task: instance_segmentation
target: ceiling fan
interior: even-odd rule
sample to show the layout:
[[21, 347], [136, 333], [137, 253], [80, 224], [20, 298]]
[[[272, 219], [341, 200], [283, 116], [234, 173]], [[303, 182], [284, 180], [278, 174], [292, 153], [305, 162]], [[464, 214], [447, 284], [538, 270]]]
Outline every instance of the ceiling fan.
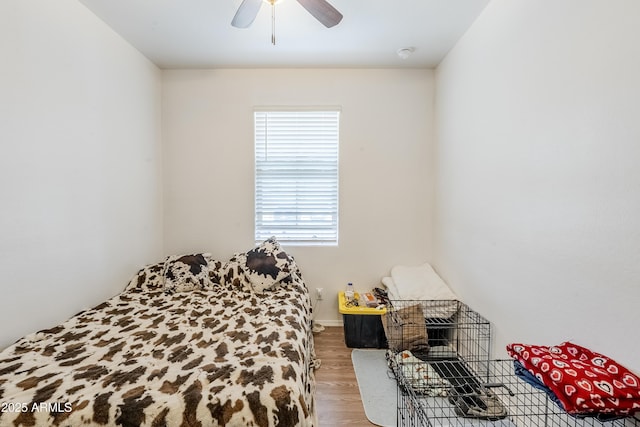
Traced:
[[[325, 0], [297, 0], [306, 10], [326, 27], [330, 28], [336, 25], [342, 20], [343, 16], [340, 12]], [[231, 24], [237, 28], [248, 28], [254, 21], [260, 9], [263, 2], [270, 4], [272, 7], [272, 25], [275, 20], [275, 4], [281, 0], [243, 0], [234, 17]], [[272, 34], [272, 43], [275, 44], [275, 38]]]

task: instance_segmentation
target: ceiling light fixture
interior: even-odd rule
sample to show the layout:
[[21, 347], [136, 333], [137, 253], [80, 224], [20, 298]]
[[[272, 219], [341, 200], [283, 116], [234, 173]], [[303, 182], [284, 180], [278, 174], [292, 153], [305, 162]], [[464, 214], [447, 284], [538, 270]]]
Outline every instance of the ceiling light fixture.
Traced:
[[406, 48], [401, 48], [397, 50], [397, 54], [400, 58], [404, 60], [408, 58], [415, 50], [415, 48], [411, 47], [404, 47]]
[[[231, 25], [237, 28], [246, 28], [250, 26], [256, 17], [262, 4], [266, 3], [271, 6], [272, 42], [275, 46], [275, 6], [282, 0], [243, 0], [236, 13], [231, 23]], [[325, 0], [297, 0], [297, 2], [326, 27], [330, 28], [340, 23], [343, 17], [341, 13]]]

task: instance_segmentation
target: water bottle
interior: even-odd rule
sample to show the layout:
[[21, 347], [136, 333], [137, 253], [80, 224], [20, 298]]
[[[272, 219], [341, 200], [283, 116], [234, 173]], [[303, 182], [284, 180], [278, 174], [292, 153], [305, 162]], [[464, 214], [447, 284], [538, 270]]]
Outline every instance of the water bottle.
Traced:
[[353, 285], [350, 281], [347, 285], [345, 292], [345, 300], [348, 302], [352, 302], [354, 299], [354, 290]]

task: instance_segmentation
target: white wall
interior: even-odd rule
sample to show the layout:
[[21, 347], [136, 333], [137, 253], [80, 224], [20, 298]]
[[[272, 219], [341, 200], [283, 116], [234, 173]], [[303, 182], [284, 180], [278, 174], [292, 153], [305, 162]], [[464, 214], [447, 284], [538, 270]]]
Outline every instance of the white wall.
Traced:
[[194, 251], [210, 251], [220, 260], [253, 247], [253, 164], [253, 107], [265, 105], [338, 105], [342, 107], [340, 137], [340, 242], [338, 247], [285, 247], [297, 259], [312, 290], [323, 286], [326, 298], [318, 308], [316, 320], [340, 320], [337, 308], [337, 293], [351, 280], [357, 289], [370, 290], [397, 263], [418, 264], [430, 258], [431, 248], [433, 101], [433, 72], [428, 70], [272, 69], [225, 69], [202, 71], [163, 71], [163, 128], [165, 183], [165, 250], [167, 254]]
[[0, 349], [23, 335], [59, 323], [83, 308], [91, 306], [117, 293], [141, 265], [158, 260], [162, 252], [160, 106], [161, 83], [159, 70], [75, 0], [38, 1], [13, 0], [0, 2], [0, 186]]
[[437, 179], [435, 225], [436, 267], [461, 296], [496, 325], [496, 345], [502, 351], [504, 344], [515, 341], [553, 345], [569, 339], [619, 360], [638, 372], [640, 345], [635, 333], [640, 324], [640, 160], [640, 25], [640, 2], [629, 0], [606, 2], [595, 0], [533, 1], [524, 0], [493, 0], [436, 71]]

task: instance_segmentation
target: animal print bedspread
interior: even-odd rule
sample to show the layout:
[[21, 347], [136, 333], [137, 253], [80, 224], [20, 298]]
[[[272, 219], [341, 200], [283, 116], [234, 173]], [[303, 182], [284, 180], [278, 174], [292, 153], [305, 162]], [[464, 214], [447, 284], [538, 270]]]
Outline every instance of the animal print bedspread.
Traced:
[[0, 426], [260, 426], [315, 426], [313, 363], [314, 359], [309, 293], [301, 280], [294, 280], [261, 295], [253, 292], [237, 280], [213, 285], [208, 289], [167, 294], [160, 288], [148, 285], [149, 277], [138, 277], [139, 283], [98, 306], [80, 313], [61, 325], [23, 338], [0, 354]]

